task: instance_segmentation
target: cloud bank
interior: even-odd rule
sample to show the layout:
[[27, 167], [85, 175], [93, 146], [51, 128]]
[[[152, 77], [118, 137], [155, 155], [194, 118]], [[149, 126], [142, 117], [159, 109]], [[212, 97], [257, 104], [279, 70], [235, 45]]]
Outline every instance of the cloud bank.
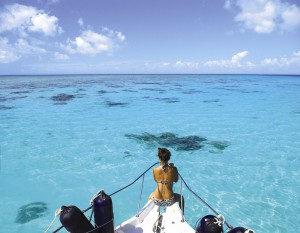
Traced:
[[204, 63], [203, 65], [209, 67], [245, 67], [249, 67], [256, 66], [251, 62], [248, 61], [246, 62], [241, 61], [248, 55], [248, 51], [243, 51], [234, 55], [231, 59], [225, 60], [210, 60]]
[[300, 50], [296, 52], [295, 52], [291, 55], [290, 56], [286, 56], [278, 58], [267, 58], [262, 61], [262, 65], [264, 66], [275, 67], [286, 67], [291, 65], [295, 65], [300, 66]]
[[42, 10], [39, 10], [34, 7], [17, 4], [7, 5], [4, 10], [0, 15], [0, 33], [3, 32], [15, 31], [21, 36], [28, 36], [29, 33], [40, 33], [46, 36], [54, 36], [63, 32], [62, 28], [58, 26], [58, 18], [54, 16], [49, 15]]
[[[57, 17], [47, 13], [43, 10], [30, 6], [18, 4], [13, 4], [11, 5], [5, 5], [0, 12], [0, 63], [9, 63], [14, 62], [24, 57], [33, 57], [40, 56], [43, 54], [52, 54], [52, 59], [57, 60], [67, 60], [73, 55], [95, 56], [99, 54], [111, 54], [118, 48], [119, 44], [125, 41], [126, 37], [122, 32], [112, 30], [107, 27], [103, 28], [101, 33], [89, 29], [87, 30], [83, 30], [85, 25], [83, 19], [79, 18], [77, 22], [82, 33], [73, 39], [68, 38], [65, 43], [58, 42], [59, 38], [62, 34], [64, 32], [61, 26], [59, 26]], [[60, 1], [52, 0], [48, 3], [57, 3]], [[47, 43], [46, 41], [50, 41], [51, 38], [51, 43]]]
[[234, 20], [238, 22], [243, 30], [252, 30], [257, 33], [270, 33], [279, 30], [283, 32], [286, 31], [291, 31], [296, 29], [300, 27], [300, 9], [297, 5], [284, 2], [280, 0], [241, 0], [235, 1], [231, 0], [227, 0], [224, 5], [225, 9], [230, 10], [237, 12], [237, 14]]

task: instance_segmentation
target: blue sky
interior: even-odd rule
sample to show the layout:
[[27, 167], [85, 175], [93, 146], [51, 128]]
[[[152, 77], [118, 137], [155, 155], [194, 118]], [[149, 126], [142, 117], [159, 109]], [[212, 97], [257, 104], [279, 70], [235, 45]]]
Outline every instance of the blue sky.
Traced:
[[0, 75], [11, 74], [40, 74], [123, 73], [243, 73], [250, 74], [254, 73], [275, 74], [300, 74], [300, 0], [294, 0], [113, 0], [0, 0]]

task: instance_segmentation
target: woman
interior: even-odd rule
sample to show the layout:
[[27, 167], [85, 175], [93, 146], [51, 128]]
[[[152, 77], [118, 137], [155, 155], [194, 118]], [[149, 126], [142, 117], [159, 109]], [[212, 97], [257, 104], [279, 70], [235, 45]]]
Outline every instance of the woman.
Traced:
[[174, 202], [179, 201], [181, 196], [179, 194], [173, 193], [173, 183], [178, 181], [178, 171], [176, 167], [175, 167], [173, 163], [168, 163], [169, 160], [171, 156], [171, 154], [169, 150], [165, 148], [158, 148], [158, 157], [160, 162], [160, 166], [156, 168], [153, 169], [153, 175], [154, 179], [157, 183], [157, 187], [155, 191], [150, 195], [149, 199], [153, 201], [156, 205], [161, 206], [169, 206], [173, 204]]

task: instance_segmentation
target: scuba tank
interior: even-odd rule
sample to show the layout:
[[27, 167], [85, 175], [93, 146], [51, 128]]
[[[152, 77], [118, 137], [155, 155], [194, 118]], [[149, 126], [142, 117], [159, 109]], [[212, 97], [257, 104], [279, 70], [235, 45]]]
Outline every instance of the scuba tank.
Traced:
[[114, 233], [114, 222], [113, 207], [111, 198], [102, 190], [96, 195], [96, 196], [93, 200], [93, 206], [94, 216], [95, 228], [99, 228], [97, 232], [102, 233]]
[[61, 207], [60, 220], [61, 224], [65, 227], [68, 232], [75, 233], [84, 233], [93, 230], [94, 228], [93, 226], [79, 208], [75, 206], [63, 206]]

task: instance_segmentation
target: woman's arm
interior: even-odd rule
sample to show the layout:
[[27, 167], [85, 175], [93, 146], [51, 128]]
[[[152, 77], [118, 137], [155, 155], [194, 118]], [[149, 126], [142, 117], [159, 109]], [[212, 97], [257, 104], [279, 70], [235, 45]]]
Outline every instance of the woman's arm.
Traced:
[[178, 177], [178, 171], [176, 167], [175, 166], [173, 167], [174, 171], [174, 182], [177, 182], [179, 178]]
[[157, 181], [155, 175], [155, 170], [153, 168], [153, 177], [155, 181], [156, 183]]

